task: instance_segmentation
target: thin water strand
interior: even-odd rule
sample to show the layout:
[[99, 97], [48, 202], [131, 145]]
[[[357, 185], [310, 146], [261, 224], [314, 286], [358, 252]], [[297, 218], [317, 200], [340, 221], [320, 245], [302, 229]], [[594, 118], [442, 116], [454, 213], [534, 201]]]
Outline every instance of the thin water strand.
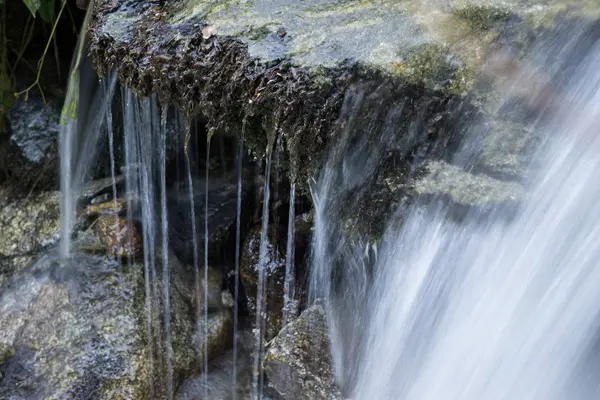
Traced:
[[261, 364], [263, 348], [264, 322], [265, 321], [263, 308], [266, 303], [265, 280], [265, 273], [268, 245], [268, 236], [270, 188], [270, 178], [272, 151], [270, 144], [267, 149], [265, 164], [265, 179], [263, 193], [263, 202], [258, 269], [257, 292], [255, 335], [255, 341], [253, 375], [253, 396], [256, 400], [262, 398], [262, 373]]
[[205, 175], [204, 227], [204, 282], [205, 286], [204, 291], [204, 333], [203, 331], [204, 350], [203, 365], [205, 384], [204, 383], [205, 393], [205, 398], [208, 398], [208, 294], [209, 290], [208, 283], [208, 260], [209, 238], [208, 226], [209, 216], [208, 212], [209, 196], [210, 149], [211, 147], [211, 133], [207, 137], [206, 152]]
[[192, 232], [192, 240], [194, 269], [196, 310], [196, 328], [200, 327], [201, 318], [200, 314], [202, 305], [200, 293], [201, 293], [198, 251], [198, 244], [196, 224], [195, 205], [193, 190], [193, 183], [192, 178], [191, 163], [188, 150], [189, 139], [191, 135], [191, 125], [188, 121], [186, 131], [186, 136], [184, 146], [184, 153], [186, 161], [188, 184], [188, 193], [190, 201], [190, 213]]
[[238, 142], [237, 165], [237, 190], [236, 213], [236, 230], [234, 278], [234, 314], [233, 337], [233, 342], [232, 391], [233, 400], [237, 400], [237, 374], [238, 352], [238, 330], [239, 304], [239, 279], [240, 257], [241, 235], [241, 217], [242, 195], [242, 182], [243, 160], [243, 155], [245, 128], [246, 124], [244, 119], [242, 126], [242, 130]]
[[295, 312], [295, 290], [294, 273], [295, 221], [295, 173], [291, 172], [290, 181], [289, 206], [286, 252], [285, 279], [284, 284], [284, 305], [282, 326], [286, 326], [289, 321], [290, 316], [293, 316]]
[[[123, 89], [124, 128], [125, 152], [126, 165], [129, 167], [142, 163], [139, 132], [140, 126], [140, 106], [138, 100], [129, 89]], [[148, 233], [145, 228], [142, 233], [142, 241], [144, 248], [143, 256], [144, 272], [145, 298], [146, 338], [148, 349], [148, 382], [149, 398], [155, 398], [154, 375], [155, 368], [154, 355], [154, 342], [152, 332], [152, 294], [151, 287], [149, 253], [148, 254], [149, 242]], [[135, 176], [130, 173], [126, 173], [126, 189], [128, 192], [128, 218], [131, 222], [131, 199], [133, 195], [138, 196], [142, 201], [142, 212], [147, 213], [142, 194], [143, 176], [144, 168], [139, 167]]]
[[[113, 205], [115, 212], [115, 225], [114, 227], [116, 231], [115, 233], [118, 238], [120, 235], [120, 226], [118, 221], [117, 204], [117, 194], [116, 173], [115, 166], [114, 135], [113, 128], [112, 105], [109, 105], [106, 110], [106, 126], [109, 145], [110, 171], [111, 169], [111, 181], [113, 200]], [[109, 88], [105, 86], [105, 90], [108, 95]]]
[[159, 157], [161, 181], [160, 185], [161, 205], [161, 210], [162, 266], [163, 277], [162, 275], [164, 314], [165, 338], [167, 385], [167, 397], [169, 400], [173, 398], [173, 370], [172, 361], [173, 355], [171, 335], [171, 315], [169, 261], [168, 229], [167, 206], [166, 181], [166, 153], [167, 115], [168, 109], [164, 108], [162, 112], [160, 131], [160, 157]]

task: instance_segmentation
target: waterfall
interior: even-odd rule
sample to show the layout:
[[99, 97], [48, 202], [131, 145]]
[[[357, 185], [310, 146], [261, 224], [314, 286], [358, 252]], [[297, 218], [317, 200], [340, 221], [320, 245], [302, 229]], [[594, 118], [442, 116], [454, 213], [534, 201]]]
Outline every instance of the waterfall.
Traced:
[[[338, 380], [351, 399], [430, 400], [504, 400], [580, 400], [598, 398], [600, 390], [594, 377], [598, 361], [597, 346], [600, 323], [600, 269], [596, 268], [600, 255], [600, 190], [595, 173], [600, 167], [600, 138], [594, 130], [600, 115], [600, 43], [596, 44], [579, 62], [575, 71], [567, 70], [560, 106], [538, 123], [550, 141], [540, 151], [539, 167], [531, 171], [528, 193], [516, 211], [500, 207], [487, 217], [473, 210], [460, 223], [450, 218], [451, 208], [434, 200], [428, 207], [416, 206], [389, 218], [383, 239], [374, 252], [373, 245], [339, 233], [340, 204], [337, 199], [369, 175], [379, 147], [352, 143], [342, 136], [318, 179], [312, 185], [315, 214], [312, 284], [313, 297], [323, 297], [327, 303], [333, 360]], [[341, 113], [351, 125], [362, 100], [360, 91], [348, 94]], [[556, 43], [544, 43], [542, 53], [554, 55], [565, 49]], [[521, 95], [514, 86], [505, 96]], [[470, 159], [463, 150], [457, 163]], [[515, 80], [515, 86], [529, 77], [523, 76]], [[344, 265], [341, 271], [334, 270], [336, 264]]]

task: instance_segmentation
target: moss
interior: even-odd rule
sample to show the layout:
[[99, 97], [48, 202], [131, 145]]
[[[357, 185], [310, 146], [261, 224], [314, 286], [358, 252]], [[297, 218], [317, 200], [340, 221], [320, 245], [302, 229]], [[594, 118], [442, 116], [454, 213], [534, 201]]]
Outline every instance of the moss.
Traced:
[[468, 21], [475, 29], [482, 30], [488, 30], [498, 23], [507, 21], [512, 16], [510, 12], [503, 8], [492, 6], [486, 6], [470, 5], [462, 8], [453, 8], [452, 13], [458, 17]]
[[435, 90], [439, 90], [448, 86], [448, 78], [453, 76], [457, 68], [451, 64], [452, 56], [450, 50], [447, 46], [440, 45], [436, 43], [425, 43], [410, 49], [403, 54], [398, 54], [406, 61], [393, 64], [393, 73], [401, 77], [410, 84], [417, 85], [423, 85], [428, 88]]

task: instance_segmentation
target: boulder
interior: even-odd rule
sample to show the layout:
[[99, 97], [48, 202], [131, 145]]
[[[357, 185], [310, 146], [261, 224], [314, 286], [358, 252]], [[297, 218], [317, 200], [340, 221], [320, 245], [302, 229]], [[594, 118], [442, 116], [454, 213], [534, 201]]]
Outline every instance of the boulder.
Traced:
[[[0, 366], [3, 377], [0, 387], [0, 398], [22, 399], [39, 398], [49, 399], [80, 398], [111, 399], [117, 398], [130, 399], [148, 398], [149, 384], [156, 378], [149, 375], [150, 368], [144, 318], [144, 265], [134, 264], [124, 268], [105, 257], [86, 254], [75, 254], [67, 264], [59, 262], [55, 251], [46, 254], [31, 267], [21, 272], [0, 289], [0, 343], [13, 349], [13, 356]], [[188, 345], [191, 341], [192, 324], [177, 317], [186, 312], [187, 307], [174, 293], [172, 301], [174, 319], [172, 325], [173, 329], [174, 367], [176, 374], [189, 369], [193, 359], [193, 351]], [[158, 372], [160, 361], [155, 356], [154, 366], [157, 377], [164, 377], [164, 372]]]
[[31, 94], [27, 99], [18, 98], [8, 113], [9, 128], [10, 136], [6, 141], [0, 144], [3, 155], [0, 168], [12, 182], [19, 182], [19, 186], [30, 190], [34, 185], [39, 189], [56, 188], [59, 176], [55, 173], [58, 166], [58, 140], [60, 128], [59, 124], [62, 102], [57, 99], [51, 99], [46, 103], [37, 92]]
[[343, 398], [334, 381], [330, 352], [326, 318], [323, 306], [317, 303], [304, 311], [296, 320], [285, 326], [273, 340], [270, 345], [263, 363], [266, 376], [270, 384], [284, 400], [337, 400]]
[[56, 244], [59, 240], [60, 222], [59, 208], [60, 192], [43, 192], [24, 198], [11, 198], [12, 191], [10, 187], [2, 187], [0, 197], [0, 230], [2, 234], [0, 240], [0, 284], [4, 283], [16, 272], [30, 263], [44, 250]]

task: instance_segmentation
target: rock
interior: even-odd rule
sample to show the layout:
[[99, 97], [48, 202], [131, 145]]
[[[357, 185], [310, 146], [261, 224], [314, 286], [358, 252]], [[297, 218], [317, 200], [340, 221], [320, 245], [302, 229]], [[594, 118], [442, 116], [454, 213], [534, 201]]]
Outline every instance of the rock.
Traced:
[[[275, 336], [282, 326], [284, 299], [285, 267], [285, 257], [276, 242], [272, 241], [284, 236], [286, 232], [272, 225], [269, 230], [265, 263], [265, 277], [266, 309], [262, 309], [266, 316], [266, 329], [264, 336], [267, 341]], [[240, 270], [240, 278], [246, 294], [249, 312], [252, 317], [256, 318], [258, 276], [260, 265], [260, 251], [261, 227], [257, 226], [251, 231], [241, 249]]]
[[445, 197], [457, 205], [472, 207], [484, 207], [514, 203], [521, 199], [525, 193], [523, 187], [517, 183], [497, 180], [487, 176], [467, 173], [459, 167], [447, 164], [440, 161], [433, 161], [427, 164], [428, 173], [414, 184], [414, 189], [417, 195], [424, 196]]
[[33, 92], [27, 99], [19, 98], [7, 114], [11, 135], [8, 141], [0, 145], [3, 154], [3, 158], [0, 166], [13, 182], [18, 182], [21, 187], [29, 189], [35, 184], [39, 188], [51, 188], [56, 187], [57, 181], [56, 169], [58, 165], [58, 138], [60, 129], [59, 122], [62, 105], [61, 101], [53, 99], [46, 104], [39, 94]]
[[233, 344], [233, 314], [231, 309], [222, 309], [222, 310], [208, 314], [208, 325], [205, 325], [204, 316], [201, 314], [193, 340], [193, 344], [198, 364], [201, 366], [204, 360], [206, 354], [209, 361], [219, 356]]
[[0, 342], [0, 366], [10, 360], [15, 354], [15, 349], [11, 346], [5, 343]]
[[[233, 350], [229, 350], [216, 359], [211, 361], [208, 367], [208, 372], [207, 377], [203, 374], [193, 377], [185, 381], [181, 386], [177, 396], [177, 400], [199, 400], [203, 399], [218, 400], [227, 400], [232, 398], [233, 366]], [[253, 362], [251, 351], [252, 345], [252, 336], [250, 332], [240, 331], [238, 334], [238, 348], [236, 377], [237, 385], [235, 389], [238, 398], [243, 399], [247, 399], [251, 398], [252, 372]]]
[[[204, 249], [205, 225], [205, 180], [194, 180], [193, 184], [194, 194], [190, 200], [187, 181], [169, 193], [168, 204], [169, 228], [169, 241], [174, 251], [185, 264], [194, 265], [193, 230], [190, 217], [192, 203], [195, 210], [198, 259], [202, 265]], [[225, 180], [221, 178], [214, 178], [209, 181], [208, 227], [209, 245], [209, 254], [213, 257], [223, 254], [227, 242], [230, 238], [235, 224], [237, 204], [237, 185], [235, 180]], [[250, 188], [244, 181], [243, 190], [243, 197]]]
[[286, 400], [323, 400], [344, 399], [335, 384], [332, 368], [325, 312], [321, 304], [315, 304], [303, 312], [298, 319], [284, 327], [271, 344], [264, 360], [264, 371], [270, 383], [282, 398]]
[[59, 239], [60, 223], [59, 207], [60, 197], [60, 192], [42, 192], [26, 198], [10, 199], [6, 196], [0, 196], [0, 230], [2, 234], [0, 238], [0, 284], [7, 280], [16, 272], [30, 263], [44, 250], [57, 243]]
[[526, 176], [528, 167], [531, 165], [537, 145], [541, 142], [542, 136], [539, 132], [531, 128], [506, 121], [491, 123], [491, 128], [485, 136], [482, 151], [478, 157], [476, 166], [492, 176], [506, 179], [523, 180]]
[[[0, 386], [0, 398], [23, 399], [39, 398], [50, 399], [77, 398], [112, 399], [139, 399], [148, 397], [149, 382], [160, 382], [165, 376], [160, 367], [160, 358], [154, 357], [155, 376], [149, 376], [150, 369], [145, 328], [144, 306], [145, 290], [143, 265], [133, 264], [125, 268], [105, 257], [76, 253], [68, 264], [59, 263], [55, 252], [49, 252], [28, 269], [20, 273], [0, 288], [0, 337], [3, 344], [14, 348], [14, 356], [1, 366], [4, 377]], [[187, 317], [190, 313], [189, 308], [174, 291], [172, 297], [172, 337], [174, 353], [173, 364], [176, 376], [187, 373], [193, 362], [193, 350], [190, 346], [194, 325]]]
[[134, 224], [127, 220], [127, 218], [111, 215], [100, 215], [95, 222], [94, 227], [109, 255], [114, 258], [132, 258], [138, 255], [142, 254], [142, 240], [139, 232]]

